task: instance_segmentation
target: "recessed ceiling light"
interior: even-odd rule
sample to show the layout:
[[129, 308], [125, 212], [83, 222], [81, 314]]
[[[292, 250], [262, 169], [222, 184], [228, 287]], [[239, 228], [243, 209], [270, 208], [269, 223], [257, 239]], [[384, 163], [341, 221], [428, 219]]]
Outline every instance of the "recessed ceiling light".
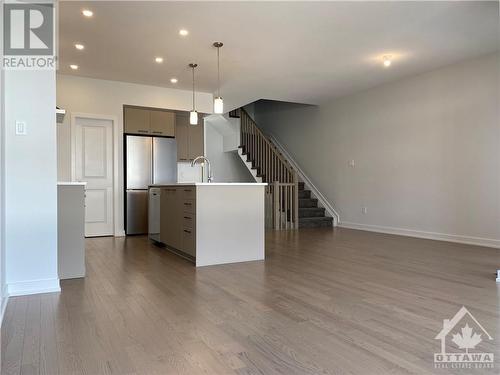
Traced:
[[162, 63], [163, 62], [163, 58], [161, 57], [156, 57], [155, 60], [156, 63]]
[[83, 11], [82, 9], [82, 14], [86, 17], [91, 17], [93, 16], [93, 12], [91, 10], [85, 9]]
[[171, 77], [170, 82], [174, 84], [178, 82], [178, 79], [176, 78], [172, 78]]
[[384, 55], [382, 59], [383, 61], [383, 65], [386, 67], [390, 67], [392, 63], [392, 56], [390, 55]]
[[179, 35], [183, 36], [187, 36], [189, 34], [188, 30], [184, 29], [180, 29], [182, 30], [179, 30]]
[[72, 70], [77, 70], [79, 68], [78, 65], [74, 64], [71, 64], [70, 67]]
[[78, 50], [83, 50], [85, 48], [83, 44], [81, 44], [77, 43], [76, 45], [75, 43], [75, 48]]

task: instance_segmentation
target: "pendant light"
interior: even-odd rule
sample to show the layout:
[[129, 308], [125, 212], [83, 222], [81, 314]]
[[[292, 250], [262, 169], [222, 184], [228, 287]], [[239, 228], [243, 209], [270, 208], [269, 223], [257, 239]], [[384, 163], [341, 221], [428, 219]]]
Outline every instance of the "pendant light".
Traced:
[[195, 69], [198, 65], [195, 63], [190, 63], [189, 66], [192, 70], [192, 77], [193, 97], [193, 101], [192, 99], [193, 104], [193, 108], [191, 112], [190, 113], [190, 124], [193, 125], [198, 125], [198, 114], [195, 108], [195, 78], [194, 73]]
[[213, 46], [217, 48], [217, 81], [218, 85], [217, 92], [217, 96], [214, 100], [214, 113], [218, 114], [222, 114], [223, 112], [223, 100], [220, 94], [220, 49], [223, 45], [223, 43], [221, 42], [215, 42], [214, 41]]

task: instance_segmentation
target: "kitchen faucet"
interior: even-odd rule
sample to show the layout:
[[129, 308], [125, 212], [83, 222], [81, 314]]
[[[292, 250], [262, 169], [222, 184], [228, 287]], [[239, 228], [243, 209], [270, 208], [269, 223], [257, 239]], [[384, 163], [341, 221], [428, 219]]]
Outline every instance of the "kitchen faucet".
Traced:
[[210, 183], [212, 182], [211, 169], [211, 167], [209, 159], [204, 156], [197, 156], [191, 163], [191, 167], [194, 167], [196, 163], [198, 160], [202, 160], [202, 162], [206, 162], [207, 166], [207, 182]]

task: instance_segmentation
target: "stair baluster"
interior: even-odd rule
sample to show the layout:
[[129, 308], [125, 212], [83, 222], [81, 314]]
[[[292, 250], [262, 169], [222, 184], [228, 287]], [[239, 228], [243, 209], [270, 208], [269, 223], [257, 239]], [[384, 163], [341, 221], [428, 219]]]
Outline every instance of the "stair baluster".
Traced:
[[238, 113], [240, 117], [240, 145], [249, 160], [257, 170], [263, 181], [267, 182], [266, 193], [271, 199], [270, 209], [272, 209], [272, 225], [274, 229], [298, 229], [299, 225], [299, 204], [298, 197], [299, 193], [298, 176], [296, 172], [283, 157], [276, 148], [261, 131], [245, 110], [241, 108]]

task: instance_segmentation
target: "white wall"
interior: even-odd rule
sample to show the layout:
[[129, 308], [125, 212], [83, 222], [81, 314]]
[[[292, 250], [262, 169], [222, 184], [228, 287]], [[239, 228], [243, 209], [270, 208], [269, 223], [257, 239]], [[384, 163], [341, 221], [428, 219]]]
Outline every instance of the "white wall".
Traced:
[[[5, 173], [4, 177], [5, 199], [5, 217], [6, 279], [9, 295], [54, 291], [60, 290], [57, 272], [57, 172], [55, 110], [56, 100], [55, 71], [5, 71]], [[27, 135], [22, 136], [15, 135], [15, 120], [27, 122]]]
[[206, 121], [205, 124], [206, 150], [206, 155], [211, 162], [212, 174], [214, 178], [214, 182], [255, 182], [252, 177], [252, 176], [242, 162], [236, 151], [224, 151], [224, 137], [217, 129], [211, 121]]
[[[0, 327], [2, 322], [7, 300], [7, 295], [5, 273], [5, 242], [4, 217], [5, 213], [4, 188], [4, 143], [5, 139], [4, 135], [5, 115], [5, 85], [4, 70], [0, 68]], [[3, 58], [3, 28], [0, 28], [0, 58]], [[3, 6], [0, 6], [0, 19], [3, 19]]]
[[[404, 79], [314, 107], [266, 102], [258, 102], [256, 110], [257, 123], [266, 131], [273, 133], [287, 149], [314, 183], [338, 211], [343, 225], [357, 228], [474, 243], [500, 247], [500, 135], [498, 78], [499, 72], [499, 53], [456, 64], [424, 74]], [[349, 168], [349, 160], [355, 160], [355, 168]], [[367, 207], [367, 214], [362, 214], [362, 207]]]
[[[67, 111], [64, 123], [57, 125], [58, 167], [58, 177], [60, 181], [71, 181], [71, 173], [70, 119], [72, 113], [83, 113], [112, 116], [117, 119], [117, 131], [119, 135], [118, 148], [118, 187], [119, 195], [116, 200], [117, 204], [115, 208], [115, 234], [120, 235], [124, 234], [123, 221], [123, 144], [122, 140], [123, 130], [123, 104], [189, 111], [192, 107], [192, 92], [188, 91], [120, 82], [101, 80], [65, 75], [57, 75], [57, 105]], [[210, 113], [212, 109], [213, 94], [198, 92], [196, 98], [198, 112]], [[188, 165], [180, 165], [178, 173], [188, 179], [193, 178], [193, 173]]]

